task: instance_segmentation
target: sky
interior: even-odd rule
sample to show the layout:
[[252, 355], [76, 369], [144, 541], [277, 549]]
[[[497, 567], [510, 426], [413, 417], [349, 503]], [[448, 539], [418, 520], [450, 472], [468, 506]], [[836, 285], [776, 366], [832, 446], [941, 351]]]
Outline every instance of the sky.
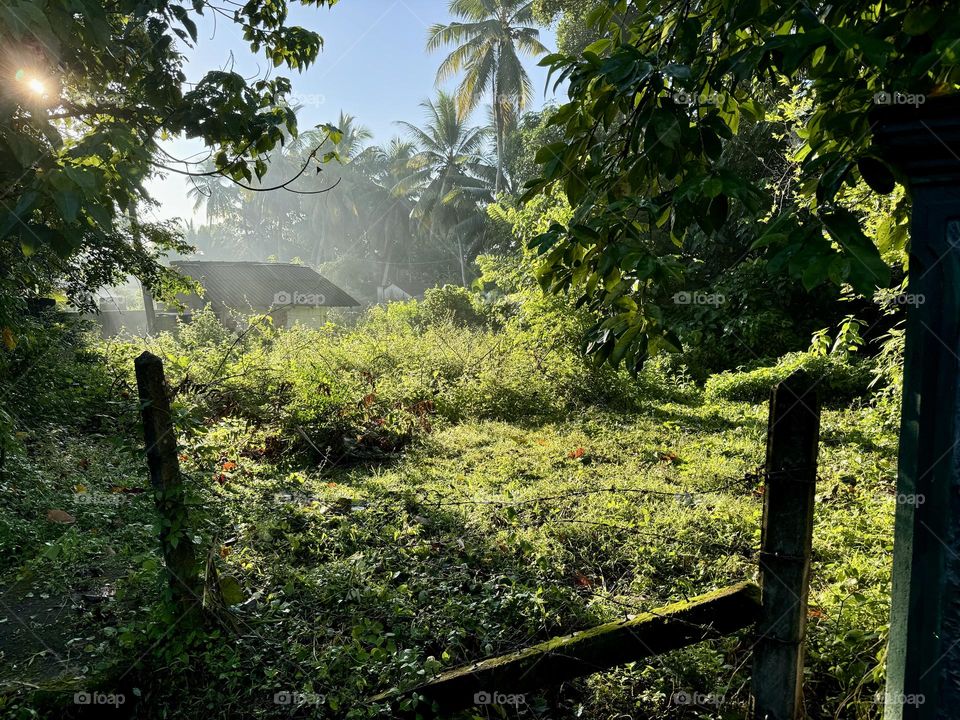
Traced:
[[[324, 38], [324, 47], [316, 62], [301, 75], [282, 66], [275, 69], [263, 56], [255, 56], [243, 40], [239, 28], [224, 17], [203, 19], [198, 25], [198, 47], [184, 51], [189, 61], [185, 69], [188, 82], [197, 82], [208, 70], [232, 67], [247, 78], [283, 74], [291, 79], [293, 90], [292, 104], [302, 104], [298, 117], [301, 131], [327, 121], [335, 124], [341, 110], [355, 116], [358, 122], [373, 131], [375, 143], [382, 144], [403, 131], [395, 124], [398, 119], [418, 124], [425, 116], [419, 104], [436, 93], [436, 70], [449, 51], [426, 52], [425, 44], [429, 26], [450, 21], [447, 0], [341, 0], [332, 8], [304, 7], [292, 1], [289, 22], [318, 32]], [[178, 218], [203, 223], [203, 212], [194, 213], [192, 200], [186, 196], [190, 181], [171, 172], [164, 178], [154, 178], [147, 187], [160, 205], [153, 213], [155, 219]], [[553, 94], [545, 95], [546, 69], [538, 67], [535, 59], [527, 57], [524, 62], [535, 88], [534, 110], [553, 98]], [[168, 141], [164, 149], [178, 157], [199, 159], [202, 146], [182, 140]], [[541, 41], [552, 50], [555, 46], [555, 36], [550, 29], [541, 30]], [[485, 116], [482, 107], [472, 119], [478, 124]], [[454, 79], [443, 86], [450, 91], [457, 86]]]

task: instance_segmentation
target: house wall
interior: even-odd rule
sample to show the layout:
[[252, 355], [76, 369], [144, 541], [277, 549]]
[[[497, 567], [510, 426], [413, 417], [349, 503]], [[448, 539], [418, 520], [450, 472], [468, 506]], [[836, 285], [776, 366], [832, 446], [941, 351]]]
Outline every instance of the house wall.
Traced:
[[297, 324], [312, 328], [319, 328], [325, 325], [327, 321], [327, 309], [324, 307], [300, 306], [288, 308], [285, 312], [287, 317], [285, 327], [289, 328]]
[[125, 311], [111, 311], [102, 310], [99, 314], [85, 315], [101, 326], [101, 333], [104, 340], [124, 333], [136, 336], [145, 336], [147, 332], [146, 316], [144, 310]]

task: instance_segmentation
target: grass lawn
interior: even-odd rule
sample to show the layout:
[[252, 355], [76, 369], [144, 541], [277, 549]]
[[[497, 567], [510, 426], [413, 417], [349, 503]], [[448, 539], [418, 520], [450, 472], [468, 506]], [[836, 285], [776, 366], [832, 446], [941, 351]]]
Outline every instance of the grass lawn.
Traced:
[[[177, 708], [177, 717], [289, 717], [294, 702], [306, 716], [373, 717], [384, 711], [366, 699], [392, 687], [406, 687], [449, 667], [756, 577], [762, 490], [755, 473], [763, 460], [767, 405], [695, 400], [687, 404], [650, 402], [640, 413], [588, 411], [558, 422], [524, 425], [490, 421], [439, 422], [404, 454], [373, 464], [330, 457], [314, 467], [270, 460], [268, 431], [227, 418], [205, 431], [202, 442], [184, 441], [183, 465], [204, 508], [201, 534], [212, 551], [226, 600], [233, 605], [234, 629], [176, 642], [176, 617], [157, 623], [162, 588], [151, 501], [135, 444], [102, 436], [29, 438], [33, 461], [19, 473], [36, 484], [5, 486], [4, 541], [18, 550], [5, 556], [2, 647], [7, 711], [27, 717], [26, 705], [68, 703], [77, 691], [122, 692], [141, 717], [164, 717], [163, 707]], [[868, 410], [826, 410], [823, 415], [807, 665], [810, 717], [877, 718], [878, 654], [884, 645], [892, 534], [895, 439]], [[748, 692], [750, 638], [746, 633], [613, 670], [527, 698], [527, 716], [605, 718], [743, 717]], [[61, 509], [76, 518], [72, 525], [43, 521], [48, 509]], [[40, 600], [61, 610], [54, 624], [38, 611]], [[700, 705], [682, 704], [685, 697], [699, 697]]]

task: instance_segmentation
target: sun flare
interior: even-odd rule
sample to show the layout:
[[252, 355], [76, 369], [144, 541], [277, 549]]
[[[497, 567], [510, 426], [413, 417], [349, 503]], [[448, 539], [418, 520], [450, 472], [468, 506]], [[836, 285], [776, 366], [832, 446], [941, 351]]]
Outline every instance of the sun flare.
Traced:
[[47, 90], [46, 86], [41, 80], [34, 78], [27, 81], [27, 86], [31, 92], [37, 95], [41, 96], [46, 94]]

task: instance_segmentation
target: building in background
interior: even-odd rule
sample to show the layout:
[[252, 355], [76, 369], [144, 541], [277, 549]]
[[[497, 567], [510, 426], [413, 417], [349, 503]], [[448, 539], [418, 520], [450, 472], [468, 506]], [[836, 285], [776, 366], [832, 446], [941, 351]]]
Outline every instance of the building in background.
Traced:
[[276, 327], [289, 328], [296, 324], [312, 327], [322, 326], [327, 320], [327, 307], [346, 308], [360, 306], [359, 302], [314, 270], [304, 265], [255, 262], [187, 261], [175, 261], [170, 265], [182, 274], [190, 277], [203, 288], [203, 296], [191, 295], [178, 298], [185, 306], [184, 314], [195, 312], [209, 305], [216, 316], [226, 325], [235, 324], [237, 316], [270, 315]]
[[149, 295], [141, 299], [139, 286], [122, 287], [99, 298], [99, 314], [89, 316], [101, 326], [103, 338], [123, 334], [143, 336], [153, 332], [176, 331], [178, 321], [189, 322], [193, 314], [209, 305], [214, 314], [228, 327], [234, 327], [246, 317], [258, 315], [270, 315], [276, 327], [289, 328], [296, 324], [318, 328], [327, 322], [327, 308], [352, 308], [361, 305], [353, 297], [309, 267], [293, 264], [254, 262], [198, 261], [173, 261], [171, 266], [200, 285], [203, 295], [191, 294], [177, 297], [183, 307], [159, 305], [155, 309]]

